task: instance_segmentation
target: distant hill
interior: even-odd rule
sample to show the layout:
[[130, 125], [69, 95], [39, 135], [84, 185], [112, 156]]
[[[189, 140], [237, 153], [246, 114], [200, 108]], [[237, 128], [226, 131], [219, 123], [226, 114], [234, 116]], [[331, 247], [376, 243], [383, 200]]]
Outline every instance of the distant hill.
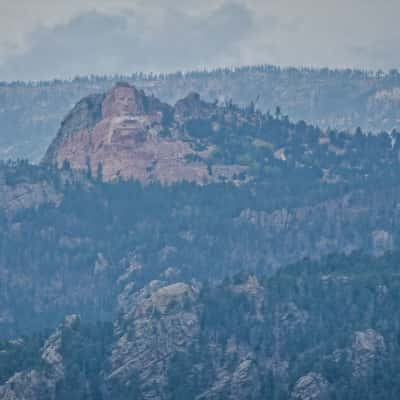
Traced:
[[92, 93], [105, 92], [121, 80], [126, 81], [167, 102], [174, 103], [191, 91], [197, 92], [207, 101], [217, 100], [221, 103], [233, 102], [241, 106], [248, 106], [252, 101], [259, 110], [272, 112], [280, 105], [283, 114], [288, 114], [292, 120], [304, 120], [324, 128], [329, 127], [354, 131], [359, 126], [365, 131], [378, 132], [382, 130], [390, 131], [400, 127], [400, 76], [396, 71], [386, 74], [349, 70], [309, 69], [281, 68], [270, 66], [258, 66], [233, 69], [223, 69], [207, 72], [178, 73], [162, 76], [137, 74], [128, 76], [78, 78], [72, 81], [60, 81], [33, 83], [16, 82], [0, 84], [0, 158], [27, 158], [35, 162], [40, 160], [67, 112], [82, 98]]

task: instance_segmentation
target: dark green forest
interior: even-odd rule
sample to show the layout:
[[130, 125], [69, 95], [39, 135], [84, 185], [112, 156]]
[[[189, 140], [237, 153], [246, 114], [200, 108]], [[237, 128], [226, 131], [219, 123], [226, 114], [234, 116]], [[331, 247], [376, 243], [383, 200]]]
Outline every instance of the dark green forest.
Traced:
[[[194, 95], [199, 105], [208, 111], [180, 121], [181, 138], [198, 152], [191, 155], [206, 165], [210, 174], [218, 173], [216, 166], [237, 166], [238, 172], [230, 179], [218, 176], [217, 183], [201, 184], [184, 181], [165, 186], [152, 179], [142, 182], [120, 178], [106, 182], [103, 178], [103, 165], [76, 172], [66, 160], [59, 169], [46, 163], [35, 165], [24, 159], [0, 162], [0, 398], [54, 400], [205, 399], [323, 399], [399, 399], [400, 390], [399, 246], [400, 234], [400, 135], [394, 128], [374, 135], [364, 130], [322, 129], [302, 121], [294, 122], [277, 106], [272, 112], [259, 112], [256, 99], [242, 107], [229, 100], [220, 105], [202, 102]], [[396, 73], [382, 75], [351, 71], [280, 70], [266, 67], [233, 71], [214, 71], [215, 76], [232, 79], [243, 74], [270, 74], [294, 80], [306, 75], [327, 79], [355, 79], [359, 82], [377, 81], [389, 86], [398, 80]], [[199, 73], [163, 77], [139, 77], [145, 81], [209, 79], [210, 73]], [[14, 84], [1, 85], [6, 90], [44, 88], [47, 84]], [[173, 122], [163, 121], [162, 137], [169, 138]], [[103, 78], [87, 78], [82, 82], [99, 84]], [[201, 149], [212, 148], [211, 154], [201, 159]], [[82, 84], [80, 79], [67, 84]]]
[[[165, 186], [155, 182], [146, 184], [135, 181], [102, 182], [101, 167], [83, 174], [72, 171], [66, 161], [60, 171], [45, 165], [35, 166], [26, 161], [4, 162], [0, 166], [4, 195], [11, 194], [0, 213], [0, 265], [7, 271], [24, 276], [28, 281], [28, 291], [20, 279], [14, 281], [7, 272], [0, 298], [12, 315], [19, 315], [18, 319], [0, 326], [4, 334], [23, 333], [28, 325], [33, 332], [41, 326], [51, 327], [67, 313], [78, 311], [94, 318], [110, 318], [118, 289], [113, 283], [134, 256], [143, 266], [141, 285], [157, 277], [169, 268], [176, 269], [182, 279], [221, 279], [242, 270], [271, 273], [278, 267], [308, 257], [316, 258], [335, 252], [350, 252], [358, 249], [379, 253], [397, 248], [399, 233], [399, 154], [400, 138], [397, 132], [367, 135], [359, 131], [354, 135], [332, 130], [326, 136], [320, 129], [301, 122], [293, 123], [277, 110], [273, 115], [260, 113], [251, 108], [243, 110], [231, 103], [205, 121], [193, 120], [186, 128], [192, 145], [200, 147], [212, 143], [215, 147], [212, 158], [208, 160], [211, 171], [214, 163], [242, 165], [245, 169], [236, 180], [236, 184], [225, 182], [203, 186], [188, 182]], [[218, 123], [221, 127], [217, 134], [200, 137], [191, 131], [203, 123]], [[18, 198], [20, 191], [32, 194], [33, 204], [21, 207]], [[36, 202], [38, 189], [50, 192], [47, 201]], [[38, 288], [49, 285], [53, 278], [61, 293], [54, 286], [44, 295]], [[103, 273], [94, 274], [95, 263], [108, 265]], [[225, 121], [231, 115], [237, 116], [240, 121]], [[15, 211], [7, 209], [15, 202]], [[73, 294], [76, 290], [83, 298]], [[58, 295], [57, 303], [51, 300]]]
[[[195, 398], [213, 382], [218, 362], [228, 370], [234, 371], [238, 362], [235, 352], [227, 359], [216, 360], [232, 340], [253, 354], [251, 362], [256, 372], [250, 398], [288, 399], [300, 377], [311, 372], [323, 377], [327, 387], [325, 395], [333, 399], [396, 399], [399, 395], [400, 320], [398, 310], [400, 287], [398, 268], [400, 258], [398, 253], [379, 258], [372, 258], [359, 253], [349, 256], [330, 256], [317, 263], [307, 260], [282, 269], [273, 276], [258, 275], [257, 292], [249, 292], [246, 285], [253, 276], [248, 273], [240, 273], [217, 283], [203, 282], [195, 303], [182, 306], [191, 309], [197, 314], [201, 329], [191, 344], [190, 351], [177, 352], [168, 363], [166, 399], [182, 399]], [[114, 338], [111, 324], [104, 323], [88, 323], [80, 321], [61, 331], [61, 350], [65, 371], [64, 377], [57, 385], [57, 399], [144, 399], [139, 387], [131, 377], [129, 388], [122, 385], [108, 385], [105, 379], [110, 367], [108, 360]], [[38, 355], [47, 335], [21, 338], [18, 343], [0, 342], [0, 386], [15, 372], [34, 368], [39, 371], [46, 371], [47, 365]], [[285, 372], [271, 369], [264, 361], [273, 359], [288, 366]], [[373, 343], [361, 348], [356, 338], [368, 336]], [[218, 349], [217, 353], [210, 351], [210, 342]]]

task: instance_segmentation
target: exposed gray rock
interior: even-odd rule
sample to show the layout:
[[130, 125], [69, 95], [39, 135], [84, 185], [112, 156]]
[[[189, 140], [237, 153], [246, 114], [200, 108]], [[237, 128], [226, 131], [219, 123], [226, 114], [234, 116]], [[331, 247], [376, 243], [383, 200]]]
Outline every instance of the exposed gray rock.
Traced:
[[352, 374], [353, 378], [365, 378], [372, 374], [377, 363], [381, 362], [386, 352], [386, 345], [384, 337], [376, 331], [372, 329], [367, 330], [354, 332], [351, 346], [336, 350], [328, 357], [337, 364], [342, 367], [344, 363], [351, 365]]
[[243, 356], [237, 363], [232, 371], [227, 365], [221, 366], [217, 371], [216, 378], [212, 386], [202, 394], [196, 398], [199, 400], [236, 399], [257, 399], [260, 393], [261, 383], [258, 367], [252, 355], [248, 354], [247, 357]]
[[291, 400], [327, 400], [330, 398], [329, 393], [329, 385], [325, 378], [321, 375], [316, 373], [309, 373], [299, 379], [296, 383], [291, 395]]
[[[304, 257], [317, 258], [337, 252], [348, 254], [356, 250], [363, 249], [375, 255], [381, 255], [385, 252], [393, 250], [396, 246], [395, 239], [390, 232], [400, 221], [400, 210], [387, 205], [397, 202], [400, 192], [396, 187], [383, 193], [378, 191], [372, 195], [368, 195], [362, 191], [356, 191], [347, 195], [324, 201], [314, 205], [289, 209], [285, 208], [268, 211], [244, 209], [236, 220], [238, 224], [252, 224], [258, 229], [262, 238], [265, 242], [266, 263], [276, 267], [297, 261]], [[391, 218], [382, 220], [381, 213], [389, 214]], [[388, 229], [381, 229], [382, 224], [387, 225]]]
[[367, 376], [373, 372], [375, 362], [379, 361], [379, 358], [383, 356], [386, 350], [385, 338], [373, 329], [367, 329], [369, 330], [354, 332], [353, 341], [351, 349], [351, 356], [353, 368], [353, 375], [357, 377]]
[[44, 181], [43, 182], [31, 183], [20, 183], [12, 186], [0, 183], [0, 209], [4, 210], [6, 214], [15, 212], [21, 209], [25, 209], [33, 207], [37, 207], [42, 204], [49, 203], [58, 204], [62, 198], [61, 194], [51, 185]]
[[105, 272], [110, 266], [110, 265], [108, 261], [104, 256], [102, 253], [98, 253], [97, 258], [95, 262], [94, 268], [94, 272], [95, 274], [99, 274]]
[[110, 360], [111, 368], [108, 378], [111, 387], [125, 387], [135, 380], [144, 399], [161, 399], [160, 394], [165, 392], [168, 383], [167, 374], [167, 368], [170, 361], [177, 352], [188, 352], [200, 330], [198, 315], [195, 307], [196, 291], [193, 287], [183, 283], [178, 283], [163, 287], [161, 282], [155, 281], [138, 293], [132, 293], [133, 299], [129, 300], [127, 296], [120, 298], [120, 308], [126, 310], [132, 306], [131, 312], [124, 315], [117, 324], [115, 329], [117, 337]]
[[62, 336], [64, 331], [74, 329], [79, 322], [79, 317], [75, 315], [71, 315], [66, 317], [62, 324], [56, 329], [43, 346], [41, 357], [47, 367], [39, 370], [34, 370], [17, 373], [8, 380], [4, 385], [0, 386], [0, 399], [5, 400], [56, 400], [56, 389], [57, 383], [61, 381], [64, 377], [65, 372], [63, 362], [63, 358], [61, 354]]
[[392, 251], [394, 247], [394, 241], [393, 236], [390, 232], [383, 230], [374, 230], [371, 235], [372, 239], [372, 245], [373, 247], [372, 251], [375, 256], [380, 256], [389, 251]]
[[55, 399], [55, 385], [53, 380], [42, 373], [35, 370], [18, 373], [8, 380], [4, 385], [0, 386], [0, 398], [3, 400], [51, 400]]

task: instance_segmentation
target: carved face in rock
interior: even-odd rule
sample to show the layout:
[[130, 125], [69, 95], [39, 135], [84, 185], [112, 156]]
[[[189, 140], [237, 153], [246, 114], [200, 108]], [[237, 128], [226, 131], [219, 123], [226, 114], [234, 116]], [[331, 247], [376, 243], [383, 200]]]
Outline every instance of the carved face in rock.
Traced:
[[143, 95], [136, 89], [132, 87], [128, 86], [116, 86], [112, 91], [108, 93], [103, 103], [103, 116], [107, 118], [108, 117], [113, 117], [145, 114], [145, 109]]

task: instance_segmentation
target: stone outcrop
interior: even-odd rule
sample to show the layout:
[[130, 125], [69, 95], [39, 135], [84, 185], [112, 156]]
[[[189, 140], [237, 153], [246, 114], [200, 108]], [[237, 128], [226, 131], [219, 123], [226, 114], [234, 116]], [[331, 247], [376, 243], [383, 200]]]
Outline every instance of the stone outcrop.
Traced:
[[335, 350], [329, 358], [338, 366], [348, 365], [354, 379], [367, 378], [375, 373], [375, 369], [379, 368], [387, 352], [387, 346], [384, 338], [380, 333], [373, 329], [366, 329], [368, 330], [354, 332], [351, 339], [351, 344], [344, 348]]
[[354, 333], [352, 346], [350, 353], [353, 369], [353, 375], [356, 377], [365, 377], [373, 372], [375, 365], [385, 354], [386, 346], [383, 336], [373, 329], [369, 329], [365, 331], [358, 331]]
[[372, 250], [373, 254], [377, 256], [381, 256], [387, 252], [392, 251], [394, 248], [394, 239], [392, 234], [384, 230], [374, 230], [371, 235], [372, 237]]
[[56, 189], [52, 183], [45, 179], [37, 180], [24, 179], [13, 183], [8, 182], [6, 175], [10, 168], [0, 167], [0, 210], [7, 214], [13, 213], [21, 209], [34, 208], [46, 203], [52, 203], [57, 204], [61, 201], [62, 197], [60, 193]]
[[[363, 249], [377, 256], [393, 250], [395, 246], [395, 239], [393, 234], [400, 219], [400, 210], [398, 200], [400, 193], [399, 188], [393, 187], [388, 190], [382, 191], [367, 192], [363, 190], [357, 191], [310, 206], [276, 209], [269, 212], [265, 211], [244, 209], [236, 220], [238, 224], [250, 224], [256, 227], [265, 242], [265, 251], [269, 251], [267, 263], [278, 266], [294, 262], [304, 257], [316, 258], [337, 252], [349, 254], [356, 250]], [[392, 216], [387, 220], [380, 217], [382, 213]], [[312, 232], [313, 238], [307, 235]]]
[[45, 344], [42, 350], [41, 358], [44, 364], [45, 368], [35, 369], [28, 371], [18, 372], [0, 387], [0, 398], [3, 400], [54, 400], [57, 398], [57, 383], [64, 379], [65, 371], [61, 352], [63, 335], [68, 331], [74, 330], [79, 321], [79, 317], [75, 315], [66, 316], [66, 318], [48, 339]]
[[44, 164], [51, 164], [60, 167], [67, 161], [73, 169], [91, 172], [95, 176], [100, 174], [103, 180], [128, 179], [136, 179], [143, 182], [156, 181], [170, 183], [184, 180], [202, 183], [215, 181], [220, 175], [230, 178], [241, 169], [237, 166], [216, 166], [216, 178], [205, 161], [213, 147], [208, 145], [200, 151], [193, 146], [185, 131], [185, 120], [209, 116], [213, 106], [202, 101], [197, 94], [192, 93], [178, 103], [174, 108], [125, 83], [120, 83], [104, 95], [92, 95], [80, 101], [64, 120], [57, 136], [49, 148], [43, 160]]
[[[324, 296], [317, 298], [323, 306], [318, 317], [312, 304], [306, 312], [289, 299], [294, 293], [274, 288], [273, 280], [262, 284], [252, 275], [242, 273], [221, 285], [200, 287], [198, 283], [153, 281], [140, 289], [134, 290], [141, 271], [140, 264], [132, 258], [126, 271], [120, 275], [121, 292], [118, 301], [118, 314], [106, 335], [99, 324], [84, 324], [77, 315], [69, 315], [47, 339], [38, 355], [40, 363], [32, 369], [19, 370], [4, 383], [0, 383], [0, 398], [7, 400], [57, 400], [67, 398], [95, 400], [93, 388], [99, 389], [103, 400], [147, 399], [164, 400], [181, 398], [199, 400], [231, 400], [273, 398], [278, 392], [281, 398], [293, 400], [328, 400], [340, 397], [341, 393], [350, 392], [356, 386], [358, 391], [367, 382], [371, 382], [385, 371], [386, 361], [394, 356], [392, 342], [386, 343], [382, 335], [375, 330], [356, 331], [349, 336], [347, 346], [330, 354], [325, 352], [333, 341], [325, 333], [327, 328], [331, 329], [336, 340], [344, 329], [340, 323], [329, 325], [326, 320]], [[309, 304], [315, 300], [307, 284], [298, 277], [298, 295]], [[349, 291], [338, 282], [325, 292], [327, 297]], [[287, 274], [281, 285], [287, 288], [290, 283]], [[343, 323], [346, 330], [352, 323], [345, 319]], [[318, 323], [325, 328], [321, 338]], [[309, 340], [310, 336], [318, 337], [317, 341]], [[311, 287], [318, 288], [317, 280]], [[82, 397], [73, 397], [78, 392]], [[229, 308], [219, 307], [229, 304]], [[76, 385], [80, 390], [74, 391]]]
[[329, 400], [329, 385], [325, 378], [321, 375], [316, 373], [309, 373], [299, 379], [296, 383], [291, 396], [291, 400]]
[[167, 389], [168, 379], [167, 373], [169, 364], [175, 355], [179, 353], [187, 353], [198, 335], [200, 328], [198, 316], [195, 305], [197, 297], [197, 291], [188, 284], [180, 283], [164, 286], [162, 282], [154, 281], [138, 293], [132, 293], [133, 299], [128, 297], [120, 297], [120, 308], [126, 312], [116, 326], [116, 341], [113, 347], [110, 361], [111, 371], [107, 379], [111, 393], [117, 388], [128, 387], [134, 382], [143, 399], [160, 399], [160, 393], [165, 393]]
[[178, 101], [175, 106], [175, 111], [176, 117], [179, 121], [183, 122], [188, 119], [200, 119], [209, 117], [210, 113], [212, 113], [213, 108], [212, 104], [205, 102], [201, 99], [199, 94], [195, 92], [191, 92], [184, 98]]

